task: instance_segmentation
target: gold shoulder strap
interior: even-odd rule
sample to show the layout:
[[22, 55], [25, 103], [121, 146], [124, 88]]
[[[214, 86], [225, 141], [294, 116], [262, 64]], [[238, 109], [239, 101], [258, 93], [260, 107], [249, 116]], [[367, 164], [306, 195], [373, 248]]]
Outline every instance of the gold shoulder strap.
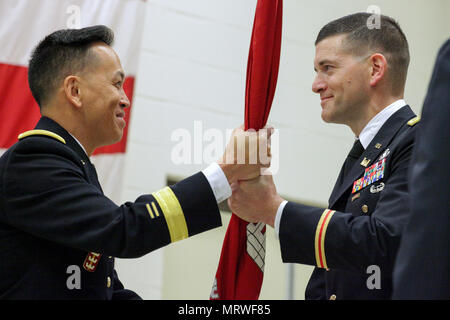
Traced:
[[20, 140], [29, 136], [38, 135], [43, 135], [48, 136], [57, 140], [63, 143], [64, 144], [66, 144], [66, 141], [60, 136], [50, 131], [46, 130], [42, 130], [36, 129], [37, 130], [32, 130], [21, 133], [18, 137], [19, 141]]
[[406, 123], [410, 126], [413, 126], [419, 122], [421, 118], [420, 116], [417, 116], [413, 118]]

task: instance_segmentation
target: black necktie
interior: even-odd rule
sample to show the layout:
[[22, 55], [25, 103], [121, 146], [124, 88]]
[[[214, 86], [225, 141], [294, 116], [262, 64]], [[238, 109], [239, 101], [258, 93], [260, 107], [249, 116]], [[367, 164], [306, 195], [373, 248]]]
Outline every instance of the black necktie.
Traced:
[[361, 143], [359, 139], [357, 139], [354, 144], [347, 157], [342, 167], [339, 181], [339, 185], [343, 183], [344, 179], [350, 171], [352, 167], [353, 167], [355, 163], [363, 153], [364, 152], [364, 148]]
[[347, 157], [348, 160], [348, 158], [355, 159], [352, 161], [355, 161], [361, 156], [364, 151], [364, 148], [361, 143], [359, 139], [357, 139], [354, 143], [354, 144]]

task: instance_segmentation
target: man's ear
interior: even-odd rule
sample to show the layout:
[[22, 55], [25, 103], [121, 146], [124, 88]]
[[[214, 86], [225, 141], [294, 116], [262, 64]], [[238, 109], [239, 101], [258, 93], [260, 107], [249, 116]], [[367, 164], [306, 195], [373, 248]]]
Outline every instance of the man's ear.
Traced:
[[79, 77], [72, 75], [65, 77], [64, 82], [65, 83], [63, 83], [65, 95], [67, 99], [71, 104], [77, 108], [80, 108], [82, 104], [81, 99], [81, 94], [80, 81]]
[[371, 55], [369, 59], [370, 69], [371, 67], [370, 84], [372, 86], [377, 86], [382, 79], [386, 77], [388, 64], [386, 59], [384, 55], [380, 53], [376, 53], [372, 55]]

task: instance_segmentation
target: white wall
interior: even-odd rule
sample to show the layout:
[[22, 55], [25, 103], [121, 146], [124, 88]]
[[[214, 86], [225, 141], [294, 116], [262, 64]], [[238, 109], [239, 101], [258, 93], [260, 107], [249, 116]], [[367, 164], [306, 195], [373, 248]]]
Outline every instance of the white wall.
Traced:
[[[215, 128], [222, 130], [238, 126], [243, 120], [246, 65], [256, 0], [148, 0], [131, 121], [125, 170], [123, 201], [134, 200], [138, 195], [155, 191], [165, 186], [167, 176], [183, 178], [203, 168], [207, 164], [176, 165], [171, 162], [171, 150], [175, 143], [170, 139], [173, 131], [184, 127], [193, 133], [194, 121], [201, 120], [204, 129]], [[383, 13], [398, 19], [409, 41], [412, 58], [406, 90], [406, 100], [416, 112], [420, 111], [438, 48], [450, 34], [450, 24], [447, 20], [450, 8], [449, 0], [375, 0], [342, 1], [326, 0], [307, 1], [299, 0], [285, 0], [282, 51], [278, 85], [269, 121], [280, 130], [280, 168], [275, 180], [280, 194], [305, 202], [325, 206], [338, 172], [352, 142], [352, 134], [347, 127], [323, 123], [320, 117], [319, 99], [311, 91], [313, 76], [314, 40], [320, 28], [329, 21], [347, 14], [366, 10], [369, 5], [377, 5]], [[126, 286], [137, 291], [144, 299], [208, 299], [229, 217], [223, 216], [224, 226], [159, 250], [139, 259], [116, 261], [119, 274]], [[267, 239], [267, 262], [261, 299], [284, 299], [286, 295], [286, 265], [281, 263], [278, 241], [269, 227]], [[295, 277], [295, 299], [303, 299], [305, 287], [312, 267], [297, 265]]]

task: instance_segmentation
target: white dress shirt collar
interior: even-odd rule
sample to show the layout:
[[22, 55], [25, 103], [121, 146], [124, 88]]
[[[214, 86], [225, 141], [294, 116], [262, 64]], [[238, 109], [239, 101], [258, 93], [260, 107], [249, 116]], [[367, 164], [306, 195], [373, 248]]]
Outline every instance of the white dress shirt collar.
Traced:
[[385, 108], [372, 118], [364, 128], [358, 137], [365, 150], [372, 140], [386, 121], [396, 112], [401, 108], [405, 106], [406, 102], [402, 99], [399, 99]]

